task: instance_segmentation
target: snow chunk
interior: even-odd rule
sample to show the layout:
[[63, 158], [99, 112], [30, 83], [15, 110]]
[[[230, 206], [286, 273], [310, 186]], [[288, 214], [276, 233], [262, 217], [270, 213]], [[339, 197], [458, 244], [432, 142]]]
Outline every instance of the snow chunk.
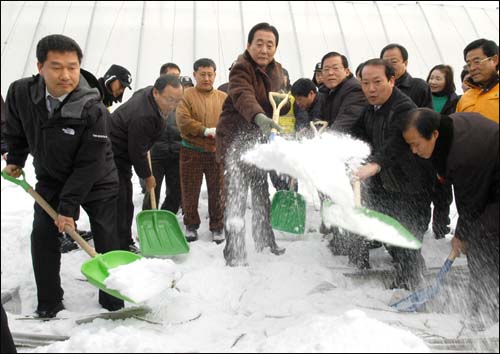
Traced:
[[143, 258], [125, 265], [119, 266], [109, 270], [109, 275], [104, 281], [106, 286], [110, 289], [116, 290], [123, 295], [128, 297], [135, 302], [142, 302], [155, 296], [167, 289], [172, 287], [175, 282], [181, 278], [181, 274], [172, 260], [164, 259]]

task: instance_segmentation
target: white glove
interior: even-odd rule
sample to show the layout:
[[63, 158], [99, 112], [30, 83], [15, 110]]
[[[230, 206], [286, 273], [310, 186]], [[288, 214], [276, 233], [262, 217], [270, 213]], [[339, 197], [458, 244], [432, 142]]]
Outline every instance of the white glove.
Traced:
[[204, 132], [204, 136], [210, 138], [215, 138], [216, 133], [216, 129], [215, 127], [213, 128], [205, 128]]

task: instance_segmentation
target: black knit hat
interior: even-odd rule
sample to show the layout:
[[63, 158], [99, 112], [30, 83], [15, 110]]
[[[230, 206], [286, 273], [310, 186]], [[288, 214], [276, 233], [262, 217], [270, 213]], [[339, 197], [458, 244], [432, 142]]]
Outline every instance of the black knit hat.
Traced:
[[185, 87], [187, 85], [194, 86], [194, 84], [192, 80], [189, 76], [183, 76], [180, 78], [182, 86]]
[[127, 88], [131, 89], [131, 85], [132, 79], [130, 72], [125, 68], [121, 66], [114, 64], [108, 69], [103, 78], [104, 78], [104, 80], [105, 86], [109, 87], [108, 85], [115, 80], [118, 79], [124, 87], [129, 87]]
[[322, 67], [320, 66], [322, 66], [321, 62], [318, 62], [315, 67], [314, 72], [320, 72], [322, 71]]

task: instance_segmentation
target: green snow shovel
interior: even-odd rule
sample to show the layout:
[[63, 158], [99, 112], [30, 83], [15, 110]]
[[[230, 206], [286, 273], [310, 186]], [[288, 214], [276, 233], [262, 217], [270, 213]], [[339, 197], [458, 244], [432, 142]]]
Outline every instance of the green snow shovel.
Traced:
[[[295, 179], [292, 178], [289, 191], [279, 191], [274, 194], [271, 205], [271, 222], [272, 228], [278, 230], [294, 234], [303, 234], [305, 230], [306, 212], [306, 202], [302, 195], [294, 191]], [[274, 92], [269, 92], [269, 99], [273, 108], [273, 120], [278, 124], [280, 109], [285, 105], [288, 100], [288, 95]], [[275, 98], [281, 99], [281, 102], [276, 106]], [[272, 132], [270, 139], [272, 140], [276, 132]]]
[[[145, 210], [140, 212], [136, 217], [137, 230], [140, 244], [141, 254], [144, 256], [165, 256], [180, 254], [189, 252], [190, 248], [178, 222], [176, 215], [169, 211], [163, 210], [156, 210], [156, 201], [154, 187], [150, 192], [151, 205], [153, 210]], [[150, 154], [148, 151], [148, 161], [152, 172]]]
[[[131, 252], [119, 250], [107, 252], [103, 254], [98, 254], [77, 232], [66, 225], [65, 231], [92, 259], [85, 262], [81, 267], [81, 271], [92, 285], [117, 298], [134, 303], [134, 301], [114, 290], [107, 288], [104, 282], [109, 275], [109, 269], [128, 264], [142, 258], [142, 257]], [[56, 221], [59, 214], [26, 182], [24, 170], [22, 172], [22, 179], [15, 178], [2, 171], [2, 175], [5, 179], [22, 187], [27, 193], [31, 195], [40, 206]]]
[[[389, 216], [379, 212], [372, 210], [366, 208], [361, 205], [360, 181], [356, 179], [353, 183], [355, 199], [355, 203], [356, 209], [371, 218], [376, 219], [385, 224], [391, 226], [396, 229], [400, 237], [404, 244], [406, 244], [405, 248], [416, 249], [420, 249], [422, 245], [421, 241], [416, 238], [413, 234], [400, 223], [395, 219]], [[379, 241], [386, 243], [391, 243], [392, 245], [402, 247], [401, 243], [397, 240], [393, 243], [386, 240], [379, 239]]]
[[[361, 206], [360, 187], [360, 183], [358, 179], [353, 185], [355, 200], [355, 210], [359, 213], [361, 213], [372, 219], [375, 219], [380, 222], [391, 227], [397, 231], [397, 236], [390, 239], [384, 237], [385, 235], [374, 233], [369, 234], [371, 235], [358, 234], [361, 236], [370, 237], [370, 239], [379, 241], [388, 244], [399, 247], [411, 249], [420, 249], [422, 246], [422, 242], [416, 238], [413, 234], [395, 219], [387, 215]], [[333, 220], [329, 220], [330, 224], [343, 228], [350, 231], [343, 223]], [[323, 208], [326, 208], [334, 203], [327, 199], [324, 201]], [[357, 230], [352, 230], [352, 232], [357, 233]], [[323, 219], [324, 215], [322, 215]]]

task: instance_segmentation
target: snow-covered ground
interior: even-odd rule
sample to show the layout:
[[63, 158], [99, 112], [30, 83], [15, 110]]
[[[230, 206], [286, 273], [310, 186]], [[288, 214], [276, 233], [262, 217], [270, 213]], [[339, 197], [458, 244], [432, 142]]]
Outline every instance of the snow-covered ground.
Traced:
[[[381, 281], [356, 279], [343, 274], [356, 271], [348, 265], [346, 256], [333, 256], [326, 246], [328, 241], [317, 231], [320, 223], [319, 206], [315, 196], [301, 190], [308, 201], [306, 235], [298, 236], [276, 232], [278, 244], [287, 248], [285, 255], [276, 256], [267, 251], [259, 253], [254, 252], [251, 230], [247, 228], [248, 267], [226, 268], [222, 252], [224, 244], [213, 244], [208, 227], [207, 194], [205, 185], [202, 189], [199, 209], [202, 221], [199, 240], [191, 244], [190, 253], [172, 258], [182, 275], [176, 289], [169, 289], [147, 303], [154, 311], [146, 317], [150, 322], [137, 319], [115, 320], [97, 319], [90, 323], [77, 325], [74, 320], [85, 315], [104, 311], [97, 303], [97, 289], [84, 280], [79, 267], [89, 256], [80, 249], [63, 255], [61, 273], [66, 310], [59, 313], [60, 320], [46, 322], [17, 320], [22, 315], [31, 315], [36, 307], [36, 292], [30, 254], [30, 236], [33, 214], [33, 199], [18, 186], [1, 179], [1, 254], [2, 292], [19, 286], [20, 308], [6, 304], [11, 331], [16, 332], [70, 336], [69, 340], [26, 351], [43, 352], [428, 352], [434, 350], [423, 339], [482, 337], [498, 337], [498, 323], [484, 332], [476, 333], [464, 328], [462, 315], [453, 313], [396, 313], [387, 304], [395, 292], [385, 288]], [[424, 238], [423, 253], [428, 267], [440, 267], [450, 251], [450, 234], [446, 239], [436, 240], [429, 231]], [[390, 269], [390, 257], [383, 248], [371, 250], [371, 264], [373, 268]], [[139, 213], [142, 200], [138, 180], [134, 176], [134, 196], [135, 212]], [[29, 183], [35, 185], [34, 172], [29, 159], [25, 172]], [[83, 212], [78, 228], [89, 229], [88, 217]], [[453, 266], [465, 266], [466, 260], [462, 256]], [[456, 211], [452, 207], [453, 223], [456, 223]], [[245, 219], [250, 226], [250, 212]]]

